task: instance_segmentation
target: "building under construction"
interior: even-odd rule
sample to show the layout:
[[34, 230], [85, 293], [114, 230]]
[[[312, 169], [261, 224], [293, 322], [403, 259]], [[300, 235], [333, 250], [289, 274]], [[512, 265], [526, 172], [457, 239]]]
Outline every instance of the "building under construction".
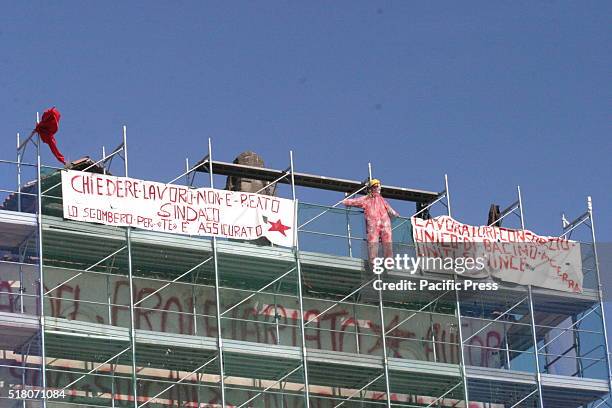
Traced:
[[[72, 221], [62, 217], [61, 168], [40, 165], [40, 142], [34, 138], [18, 144], [17, 158], [3, 157], [0, 222], [0, 407], [204, 407], [213, 406], [293, 408], [298, 407], [445, 407], [502, 408], [521, 407], [571, 408], [612, 406], [605, 323], [591, 204], [573, 222], [565, 220], [558, 234], [582, 241], [584, 283], [582, 293], [570, 293], [540, 287], [501, 283], [499, 291], [470, 293], [454, 291], [363, 294], [368, 287], [363, 214], [340, 205], [341, 198], [361, 192], [373, 169], [365, 168], [361, 180], [348, 180], [303, 173], [288, 153], [286, 168], [279, 170], [218, 160], [210, 150], [200, 162], [179, 170], [173, 182], [190, 186], [222, 188], [227, 177], [233, 187], [248, 179], [272, 194], [299, 201], [294, 226], [298, 238], [291, 249], [260, 241], [249, 241], [174, 234]], [[383, 185], [382, 192], [387, 199], [410, 202], [416, 216], [450, 215], [452, 202], [446, 178], [431, 191]], [[75, 170], [128, 176], [128, 147], [124, 128], [122, 144], [100, 158], [71, 164]], [[523, 228], [523, 205], [519, 189], [516, 201], [495, 215], [494, 222]], [[394, 245], [413, 248], [410, 216], [393, 221]], [[320, 189], [333, 199], [324, 203], [306, 203], [298, 197], [309, 189]], [[443, 278], [425, 271], [417, 277]]]

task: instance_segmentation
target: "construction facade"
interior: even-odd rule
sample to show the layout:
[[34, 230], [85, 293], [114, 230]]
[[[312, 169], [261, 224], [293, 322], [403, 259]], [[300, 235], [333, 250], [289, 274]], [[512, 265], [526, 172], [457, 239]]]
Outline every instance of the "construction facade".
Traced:
[[[287, 168], [281, 170], [214, 160], [210, 140], [208, 155], [191, 167], [188, 162], [173, 183], [221, 188], [225, 178], [256, 180], [279, 196], [295, 200], [308, 188], [338, 198], [322, 205], [298, 201], [295, 223], [289, 226], [297, 238], [292, 248], [242, 240], [165, 233], [66, 220], [62, 215], [61, 168], [40, 165], [40, 142], [34, 138], [18, 143], [17, 158], [2, 157], [0, 225], [0, 407], [255, 407], [286, 408], [309, 407], [440, 407], [501, 408], [524, 407], [569, 408], [610, 406], [610, 371], [600, 275], [591, 202], [574, 222], [565, 221], [558, 234], [582, 241], [584, 289], [578, 294], [532, 286], [501, 283], [498, 291], [468, 293], [455, 290], [362, 293], [368, 286], [363, 213], [340, 205], [340, 199], [362, 190], [373, 169], [364, 169], [362, 180], [354, 181], [296, 172], [292, 153], [287, 155]], [[395, 202], [409, 202], [416, 216], [450, 214], [452, 202], [447, 177], [435, 192], [383, 185], [382, 194]], [[128, 147], [125, 127], [119, 147], [74, 169], [128, 177]], [[413, 248], [410, 215], [393, 220], [393, 243], [408, 249]], [[497, 220], [524, 229], [522, 198], [518, 189], [517, 200], [500, 213]], [[416, 276], [401, 276], [409, 280], [426, 276], [433, 281], [443, 279], [426, 271]]]

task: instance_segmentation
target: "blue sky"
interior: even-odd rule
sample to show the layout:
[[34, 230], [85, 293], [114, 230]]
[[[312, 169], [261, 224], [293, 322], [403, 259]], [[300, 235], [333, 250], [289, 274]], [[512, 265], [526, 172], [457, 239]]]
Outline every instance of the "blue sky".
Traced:
[[[0, 19], [0, 134], [0, 150], [3, 159], [14, 158], [15, 131], [28, 132], [36, 112], [55, 104], [63, 114], [58, 140], [62, 151], [70, 160], [84, 155], [99, 156], [102, 144], [110, 149], [120, 143], [121, 125], [128, 124], [131, 176], [166, 181], [181, 173], [186, 156], [193, 162], [205, 155], [207, 138], [212, 136], [217, 159], [229, 161], [246, 148], [259, 152], [271, 167], [285, 168], [289, 149], [295, 149], [297, 170], [318, 174], [362, 180], [367, 174], [367, 161], [372, 161], [374, 173], [383, 183], [432, 190], [442, 190], [444, 172], [450, 176], [454, 215], [461, 222], [484, 224], [490, 202], [507, 204], [514, 200], [515, 185], [522, 185], [527, 227], [541, 234], [559, 234], [561, 211], [566, 210], [570, 218], [584, 211], [587, 194], [593, 196], [600, 240], [612, 240], [610, 136], [612, 41], [612, 5], [608, 2], [439, 2], [435, 4], [410, 2], [186, 2], [12, 2], [4, 4]], [[414, 206], [403, 203], [397, 210], [409, 216]], [[51, 155], [45, 151], [44, 162], [55, 163]]]

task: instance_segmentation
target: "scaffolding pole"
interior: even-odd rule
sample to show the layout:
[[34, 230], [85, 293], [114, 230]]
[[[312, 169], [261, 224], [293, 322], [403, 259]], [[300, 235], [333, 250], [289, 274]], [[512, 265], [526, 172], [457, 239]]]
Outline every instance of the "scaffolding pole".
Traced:
[[299, 318], [300, 326], [302, 359], [304, 383], [305, 404], [306, 408], [310, 408], [310, 394], [307, 361], [307, 354], [305, 334], [304, 309], [303, 302], [302, 276], [298, 234], [299, 223], [298, 216], [298, 202], [296, 196], [296, 191], [295, 187], [293, 151], [290, 151], [290, 164], [291, 186], [292, 198], [294, 202], [294, 246], [293, 250], [294, 254], [297, 274], [299, 309]]
[[17, 140], [17, 193], [18, 211], [21, 212], [21, 160], [24, 152], [19, 148], [20, 144], [20, 134], [18, 131], [16, 136]]
[[[41, 341], [41, 386], [43, 391], [42, 402], [43, 408], [47, 407], [46, 389], [47, 387], [46, 370], [45, 325], [44, 296], [44, 281], [43, 277], [44, 273], [43, 258], [43, 246], [42, 241], [43, 225], [42, 212], [41, 163], [40, 148], [41, 140], [40, 135], [38, 135], [36, 147], [37, 157], [37, 193], [38, 197], [37, 204], [37, 217], [38, 237], [39, 271], [40, 321], [41, 329], [40, 335]], [[37, 114], [37, 124], [38, 122], [38, 112]]]
[[[226, 407], [225, 383], [223, 349], [223, 344], [221, 320], [220, 292], [219, 287], [220, 283], [218, 265], [217, 242], [216, 236], [212, 236], [213, 265], [215, 280], [215, 294], [217, 329], [217, 341], [219, 361], [221, 396], [221, 404], [222, 408]], [[209, 137], [208, 142], [208, 158], [210, 182], [210, 188], [214, 188], [214, 176], [212, 166], [212, 147], [211, 140]]]
[[[464, 391], [465, 406], [469, 408], [469, 399], [467, 378], [467, 374], [464, 351], [464, 341], [461, 310], [459, 293], [455, 284], [455, 287], [456, 311], [458, 326], [459, 346], [459, 353], [461, 372], [462, 380]], [[452, 217], [448, 175], [446, 173], [444, 176], [445, 188], [444, 195], [446, 199], [447, 216]], [[454, 275], [454, 279], [456, 282], [456, 275]]]
[[[127, 226], [125, 230], [128, 267], [128, 274], [130, 297], [130, 336], [132, 379], [132, 387], [134, 407], [138, 408], [138, 391], [136, 365], [136, 344], [135, 333], [134, 310], [134, 298], [133, 273], [131, 239], [131, 227]], [[124, 172], [126, 179], [128, 176], [128, 160], [127, 137], [127, 130], [125, 124], [123, 127], [123, 146]]]
[[[525, 300], [528, 300], [528, 304], [530, 316], [530, 326], [534, 348], [534, 357], [536, 372], [536, 382], [537, 388], [520, 402], [537, 392], [540, 407], [544, 407], [541, 380], [541, 376], [539, 358], [539, 351], [537, 339], [537, 333], [535, 320], [533, 296], [531, 285], [527, 285], [528, 293], [527, 297], [523, 299], [495, 319], [495, 321], [502, 317], [520, 304]], [[518, 211], [518, 216], [520, 220], [521, 230], [524, 231], [525, 227], [522, 198], [520, 186], [517, 186], [517, 200], [502, 211], [499, 217], [488, 225], [491, 226], [502, 220], [507, 216]]]
[[[544, 407], [542, 388], [542, 381], [539, 358], [537, 334], [535, 318], [534, 304], [533, 299], [532, 286], [528, 284], [528, 296], [531, 328], [534, 347], [534, 353], [538, 399], [540, 407]], [[525, 224], [524, 219], [522, 198], [520, 186], [517, 186], [518, 206], [522, 231], [525, 231]]]
[[612, 393], [612, 376], [610, 370], [610, 354], [608, 346], [609, 342], [607, 331], [605, 312], [603, 301], [603, 286], [601, 280], [598, 255], [595, 229], [593, 215], [592, 199], [590, 195], [587, 198], [587, 210], [590, 223], [591, 235], [593, 246], [593, 251], [598, 288], [599, 306], [601, 311], [602, 327], [604, 337], [604, 341], [606, 360], [607, 367], [608, 383]]
[[[381, 323], [381, 336], [383, 351], [383, 365], [385, 382], [386, 396], [386, 404], [387, 408], [391, 408], [391, 394], [389, 376], [388, 360], [388, 356], [386, 338], [386, 334], [383, 303], [382, 290], [378, 290], [378, 304]], [[372, 168], [371, 163], [368, 163], [368, 180], [370, 181], [373, 179], [372, 174]]]
[[448, 175], [446, 174], [444, 175], [445, 185], [445, 195], [446, 199], [447, 215], [452, 218], [451, 205], [450, 195], [449, 188]]
[[542, 390], [541, 381], [541, 376], [539, 358], [537, 337], [537, 333], [535, 325], [534, 307], [533, 303], [532, 286], [528, 285], [529, 308], [531, 329], [532, 333], [532, 337], [534, 345], [534, 354], [536, 374], [536, 378], [538, 397], [540, 407], [544, 407]]

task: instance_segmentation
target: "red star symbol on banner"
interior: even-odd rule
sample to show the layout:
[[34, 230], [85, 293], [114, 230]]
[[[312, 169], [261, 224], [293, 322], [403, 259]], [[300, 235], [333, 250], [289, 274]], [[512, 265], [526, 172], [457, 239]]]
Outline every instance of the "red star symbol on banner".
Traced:
[[281, 233], [282, 235], [286, 237], [285, 231], [289, 229], [290, 229], [290, 227], [282, 224], [281, 220], [275, 221], [277, 222], [268, 221], [271, 225], [268, 231], [277, 231]]

